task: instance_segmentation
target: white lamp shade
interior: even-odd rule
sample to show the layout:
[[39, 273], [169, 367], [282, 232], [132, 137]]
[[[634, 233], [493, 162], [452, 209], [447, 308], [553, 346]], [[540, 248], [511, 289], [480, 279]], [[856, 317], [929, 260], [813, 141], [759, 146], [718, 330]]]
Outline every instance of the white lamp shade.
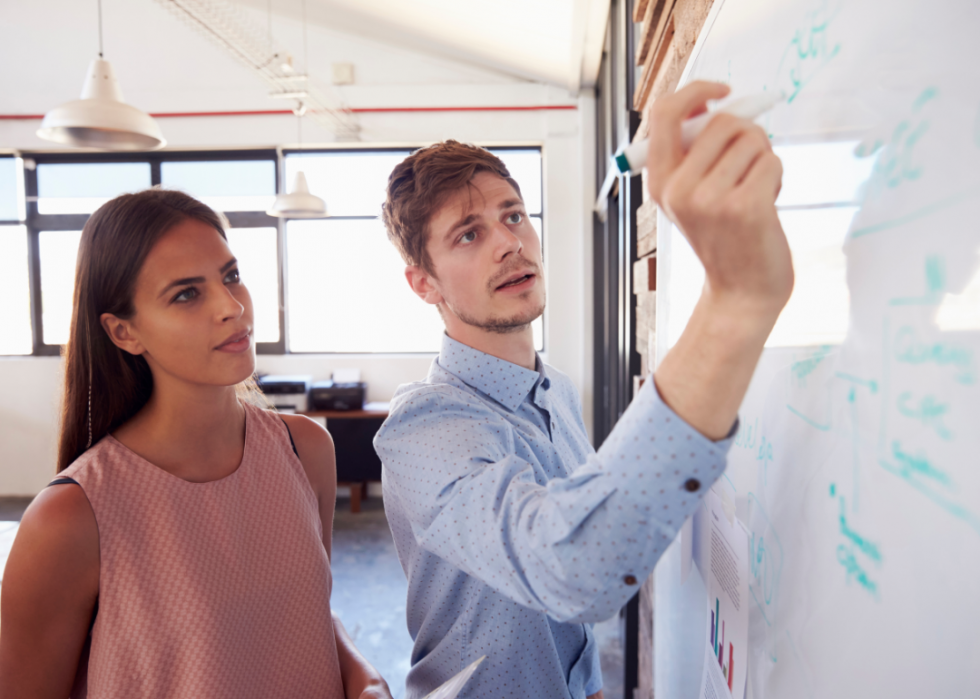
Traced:
[[139, 151], [154, 150], [163, 147], [166, 142], [156, 122], [147, 114], [125, 103], [110, 63], [97, 57], [90, 64], [80, 99], [61, 105], [46, 114], [37, 135], [44, 139], [72, 146], [97, 148], [109, 150]]
[[323, 218], [328, 216], [325, 201], [314, 195], [310, 194], [304, 172], [299, 171], [296, 175], [292, 192], [288, 194], [280, 194], [276, 199], [271, 209], [267, 211], [267, 215], [283, 218]]

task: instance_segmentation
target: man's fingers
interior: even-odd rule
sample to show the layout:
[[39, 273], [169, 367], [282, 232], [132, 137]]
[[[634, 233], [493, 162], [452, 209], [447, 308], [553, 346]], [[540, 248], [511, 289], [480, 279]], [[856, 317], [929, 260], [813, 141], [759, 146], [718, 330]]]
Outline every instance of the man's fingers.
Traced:
[[650, 144], [647, 164], [650, 193], [659, 202], [665, 182], [685, 157], [681, 143], [681, 123], [691, 115], [704, 111], [708, 100], [719, 99], [727, 95], [731, 89], [725, 84], [697, 81], [686, 86], [672, 95], [657, 100], [651, 108], [650, 117]]
[[731, 144], [742, 138], [753, 126], [751, 122], [737, 118], [727, 114], [718, 114], [712, 119], [694, 142], [683, 161], [675, 171], [675, 177], [694, 183], [701, 181], [717, 164], [724, 155]]
[[757, 126], [752, 125], [738, 131], [727, 148], [713, 164], [704, 177], [705, 184], [717, 191], [721, 192], [729, 190], [739, 184], [747, 175], [755, 160], [763, 154], [769, 152], [771, 148], [768, 138], [763, 130]]
[[748, 172], [736, 188], [747, 196], [753, 195], [757, 196], [769, 194], [767, 198], [773, 206], [781, 188], [781, 181], [783, 170], [781, 160], [771, 150], [764, 153], [753, 162]]

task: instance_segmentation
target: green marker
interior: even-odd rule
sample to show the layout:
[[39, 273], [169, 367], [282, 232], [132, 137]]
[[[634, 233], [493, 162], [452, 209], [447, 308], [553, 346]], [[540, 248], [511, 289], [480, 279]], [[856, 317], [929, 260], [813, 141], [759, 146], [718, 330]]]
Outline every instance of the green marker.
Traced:
[[[730, 101], [722, 107], [685, 120], [681, 126], [681, 140], [682, 148], [687, 151], [697, 136], [717, 113], [726, 113], [740, 118], [753, 120], [769, 111], [777, 104], [785, 99], [785, 93], [765, 92], [754, 95], [750, 95]], [[613, 157], [614, 169], [623, 174], [637, 175], [645, 167], [649, 148], [649, 139], [644, 139], [631, 143]]]

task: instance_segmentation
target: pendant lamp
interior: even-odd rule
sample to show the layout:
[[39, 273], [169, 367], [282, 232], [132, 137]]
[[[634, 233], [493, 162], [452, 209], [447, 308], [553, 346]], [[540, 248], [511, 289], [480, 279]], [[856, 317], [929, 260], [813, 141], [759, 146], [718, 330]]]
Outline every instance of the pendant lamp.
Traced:
[[130, 105], [126, 104], [110, 63], [102, 58], [95, 58], [90, 64], [80, 99], [59, 106], [46, 114], [36, 135], [44, 139], [71, 146], [99, 148], [109, 150], [134, 151], [154, 150], [163, 147], [166, 142], [156, 122], [147, 114]]
[[[307, 219], [324, 218], [328, 216], [325, 200], [310, 193], [304, 171], [298, 171], [295, 176], [293, 188], [291, 193], [278, 195], [272, 207], [266, 211], [268, 215], [280, 218]], [[308, 75], [306, 4], [303, 0], [302, 5], [302, 11], [304, 66]], [[306, 111], [306, 105], [301, 99], [293, 111], [297, 117], [298, 140], [302, 145], [302, 118]]]
[[163, 147], [166, 143], [158, 126], [150, 116], [130, 105], [126, 104], [110, 63], [103, 59], [102, 15], [101, 0], [98, 1], [99, 55], [89, 65], [80, 99], [61, 105], [46, 114], [37, 133], [40, 138], [71, 146], [97, 148], [106, 150], [129, 151], [154, 150]]
[[302, 219], [323, 218], [328, 216], [324, 200], [310, 193], [308, 187], [304, 171], [298, 171], [296, 175], [291, 193], [278, 195], [272, 207], [267, 211], [268, 215], [281, 218], [291, 218]]

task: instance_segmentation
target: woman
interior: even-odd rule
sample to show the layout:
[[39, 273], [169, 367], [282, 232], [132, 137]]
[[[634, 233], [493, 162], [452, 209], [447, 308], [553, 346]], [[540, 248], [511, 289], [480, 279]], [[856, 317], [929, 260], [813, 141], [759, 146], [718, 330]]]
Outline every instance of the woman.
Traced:
[[357, 651], [330, 609], [330, 546], [336, 487], [333, 444], [327, 432], [308, 418], [271, 413], [255, 405], [252, 303], [215, 212], [179, 191], [151, 190], [119, 197], [100, 208], [85, 225], [78, 254], [71, 333], [65, 352], [65, 383], [57, 478], [26, 510], [3, 577], [0, 634], [0, 698], [128, 697], [327, 697], [390, 697], [385, 682]]

